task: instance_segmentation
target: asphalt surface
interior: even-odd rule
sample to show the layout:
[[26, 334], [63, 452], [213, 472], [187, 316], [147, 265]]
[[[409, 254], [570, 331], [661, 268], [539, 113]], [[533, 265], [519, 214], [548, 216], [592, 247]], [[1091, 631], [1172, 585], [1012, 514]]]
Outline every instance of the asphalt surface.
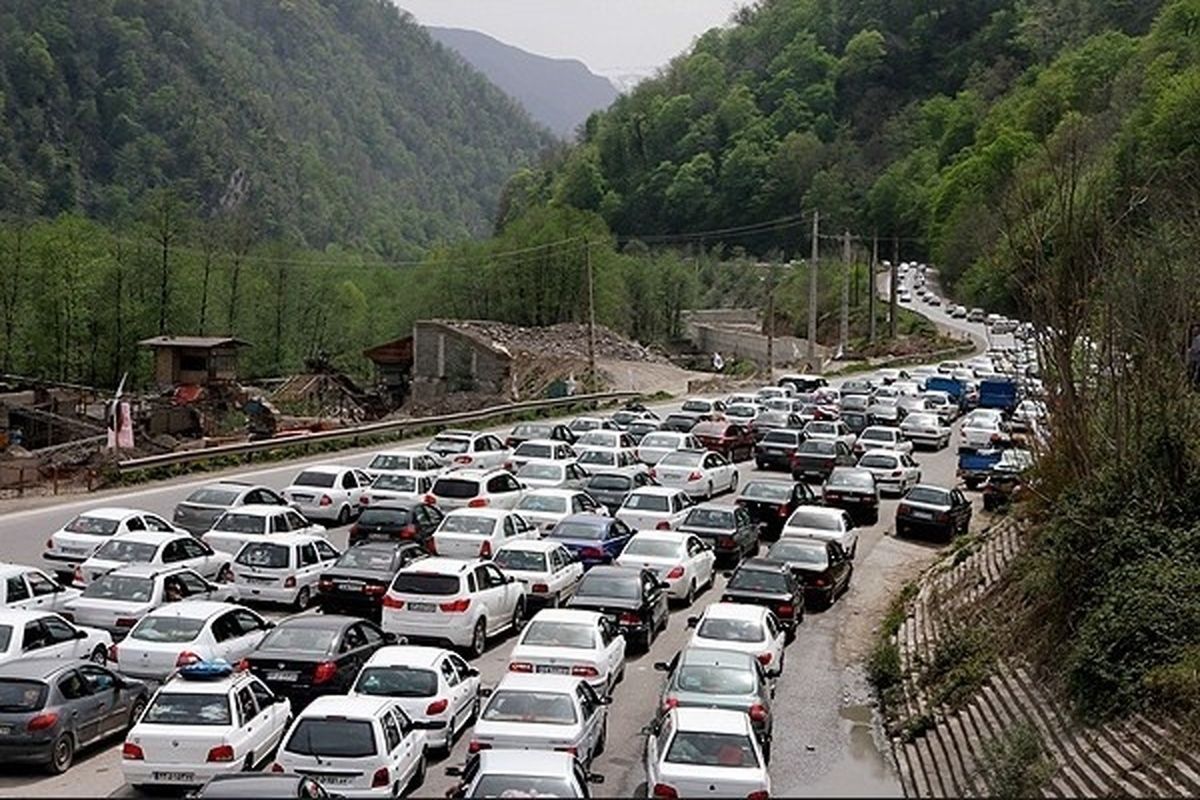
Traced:
[[[777, 684], [771, 776], [775, 796], [900, 796], [901, 789], [882, 741], [857, 661], [862, 656], [862, 644], [892, 594], [923, 565], [935, 558], [936, 547], [891, 536], [896, 499], [883, 499], [879, 524], [861, 529], [852, 588], [827, 612], [809, 612], [787, 651], [784, 672]], [[673, 609], [668, 629], [657, 638], [650, 652], [629, 658], [626, 680], [617, 687], [609, 715], [606, 752], [596, 760], [593, 770], [605, 776], [605, 783], [592, 788], [598, 797], [629, 797], [644, 793], [643, 738], [639, 731], [652, 719], [663, 677], [652, 669], [655, 661], [667, 660], [687, 643], [686, 618], [719, 597], [724, 578], [718, 578], [718, 586], [696, 599], [696, 610]], [[82, 510], [100, 505], [132, 506], [167, 515], [194, 488], [214, 479], [210, 475], [180, 480], [5, 514], [0, 520], [0, 557], [7, 561], [38, 565], [47, 536]], [[33, 768], [9, 767], [0, 772], [0, 796], [136, 796], [120, 776], [120, 741], [81, 753], [74, 767], [63, 776], [48, 777]], [[305, 463], [366, 463], [370, 455], [361, 451], [343, 456], [314, 458], [233, 474], [282, 489]], [[925, 481], [949, 486], [954, 482], [957, 436], [949, 448], [937, 453], [916, 453]], [[455, 782], [444, 774], [444, 767], [464, 761], [469, 731], [444, 760], [432, 765], [418, 796], [441, 796]], [[485, 685], [495, 685], [504, 673], [513, 643], [510, 635], [491, 642], [488, 651], [476, 661]], [[984, 327], [950, 319], [944, 312], [917, 301], [910, 305], [941, 324], [985, 340]], [[347, 545], [347, 528], [329, 530], [330, 541], [340, 549]], [[740, 465], [740, 483], [760, 474], [749, 461]], [[670, 402], [656, 407], [668, 411], [679, 404]], [[787, 480], [786, 474], [774, 471], [769, 477]], [[270, 615], [279, 619], [287, 613], [276, 609]]]

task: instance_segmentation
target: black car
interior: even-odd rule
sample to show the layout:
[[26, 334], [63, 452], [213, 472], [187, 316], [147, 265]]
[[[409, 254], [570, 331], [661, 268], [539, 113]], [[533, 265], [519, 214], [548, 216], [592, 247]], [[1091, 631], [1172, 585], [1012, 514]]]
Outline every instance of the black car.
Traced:
[[710, 504], [705, 504], [692, 508], [678, 528], [678, 532], [694, 534], [712, 547], [717, 558], [736, 562], [748, 555], [756, 555], [759, 545], [759, 528], [744, 508]]
[[781, 625], [786, 631], [789, 639], [794, 638], [797, 626], [803, 621], [804, 609], [804, 589], [787, 565], [779, 561], [761, 558], [753, 558], [742, 563], [736, 570], [728, 575], [728, 582], [723, 593], [722, 602], [744, 603], [767, 607], [775, 613]]
[[795, 537], [782, 539], [772, 545], [767, 554], [767, 558], [785, 563], [795, 577], [803, 586], [806, 600], [810, 606], [826, 608], [832, 605], [837, 596], [848, 589], [853, 571], [853, 563], [837, 542]]
[[972, 514], [972, 506], [961, 490], [923, 484], [912, 487], [899, 503], [896, 514], [895, 523], [896, 536], [917, 535], [930, 535], [948, 542], [956, 535], [968, 532]]
[[664, 431], [671, 431], [685, 433], [690, 433], [695, 426], [703, 421], [702, 416], [694, 413], [688, 413], [680, 412], [667, 415], [658, 428]]
[[510, 450], [525, 441], [536, 439], [549, 440], [558, 440], [573, 444], [577, 438], [576, 434], [566, 425], [546, 422], [526, 422], [515, 425], [505, 440], [505, 444]]
[[293, 773], [269, 773], [236, 773], [215, 775], [201, 788], [186, 795], [187, 798], [260, 798], [264, 800], [285, 800], [289, 798], [328, 798], [333, 796], [314, 778]]
[[655, 480], [645, 472], [624, 473], [602, 472], [589, 476], [582, 489], [612, 514], [616, 513], [630, 493], [635, 489], [656, 484]]
[[414, 561], [428, 556], [428, 551], [420, 544], [414, 541], [387, 542], [365, 542], [352, 547], [342, 554], [334, 564], [321, 574], [318, 585], [317, 603], [325, 613], [342, 613], [379, 620], [382, 607], [382, 599], [398, 571]]
[[666, 590], [670, 584], [659, 581], [654, 573], [649, 570], [629, 567], [596, 566], [585, 574], [568, 604], [569, 608], [591, 610], [606, 614], [615, 620], [627, 642], [648, 651], [656, 635], [667, 627], [669, 614]]
[[383, 646], [397, 643], [397, 636], [383, 631], [373, 622], [350, 616], [305, 614], [285, 619], [269, 632], [245, 661], [251, 672], [266, 683], [275, 694], [287, 697], [297, 713], [319, 695], [348, 694], [360, 669], [376, 650]]
[[873, 473], [868, 470], [855, 467], [837, 467], [830, 473], [823, 486], [823, 505], [845, 509], [856, 521], [873, 524], [879, 520], [879, 494]]
[[760, 528], [760, 538], [771, 541], [779, 538], [785, 523], [795, 509], [802, 505], [820, 505], [820, 499], [809, 485], [802, 482], [770, 480], [752, 480], [743, 485], [735, 501], [736, 505], [745, 509], [751, 518]]
[[801, 444], [792, 462], [791, 467], [793, 478], [798, 481], [813, 479], [824, 480], [838, 466], [854, 466], [855, 459], [850, 449], [844, 441], [829, 439], [808, 439]]
[[434, 532], [443, 520], [444, 513], [434, 505], [423, 503], [383, 502], [363, 509], [359, 517], [349, 530], [349, 544], [353, 546], [362, 542], [374, 540], [396, 541], [409, 540], [416, 542], [427, 548]]
[[761, 470], [773, 469], [790, 470], [792, 461], [804, 439], [804, 435], [800, 430], [781, 429], [767, 431], [754, 447], [754, 456], [757, 468]]
[[659, 420], [642, 419], [631, 422], [626, 430], [637, 443], [648, 434], [660, 430], [662, 422]]

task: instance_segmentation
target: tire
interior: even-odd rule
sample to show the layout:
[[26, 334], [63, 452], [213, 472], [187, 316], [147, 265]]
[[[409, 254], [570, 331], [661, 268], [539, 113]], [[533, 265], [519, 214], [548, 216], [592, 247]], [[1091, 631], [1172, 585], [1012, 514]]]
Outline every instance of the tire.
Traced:
[[134, 703], [130, 710], [129, 719], [127, 729], [132, 729], [140, 717], [147, 704], [147, 699], [144, 697], [139, 697]]
[[477, 622], [473, 630], [472, 639], [468, 646], [467, 651], [471, 657], [476, 658], [482, 655], [486, 648], [486, 619], [480, 618]]
[[714, 496], [714, 489], [713, 485], [710, 481], [707, 485], [707, 489], [703, 499], [707, 500], [711, 500]]
[[596, 743], [593, 748], [590, 761], [594, 761], [596, 757], [603, 754], [606, 747], [607, 731], [607, 720]]
[[525, 606], [523, 598], [516, 603], [510, 623], [511, 632], [515, 635], [519, 633], [524, 621]]
[[734, 472], [730, 484], [729, 491], [731, 494], [736, 493], [739, 483], [739, 479], [740, 477], [738, 473]]
[[300, 589], [293, 604], [294, 608], [298, 611], [302, 611], [306, 610], [311, 602], [311, 593], [309, 587], [305, 586]]
[[48, 773], [55, 775], [60, 775], [68, 771], [74, 762], [75, 750], [75, 743], [70, 733], [62, 733], [52, 746], [51, 753], [51, 759], [47, 765]]
[[691, 607], [695, 601], [696, 597], [696, 583], [694, 579], [692, 579], [689, 584], [687, 594], [685, 595], [684, 602], [685, 607]]
[[337, 518], [337, 526], [340, 527], [344, 526], [349, 523], [350, 511], [348, 507], [343, 505], [339, 511]]
[[419, 759], [417, 767], [407, 787], [406, 787], [410, 793], [414, 792], [418, 787], [422, 786], [426, 778], [427, 766], [426, 754], [422, 753]]
[[761, 746], [764, 762], [769, 763], [771, 759], [771, 742], [768, 738], [767, 741], [763, 742]]
[[102, 666], [106, 665], [107, 661], [107, 649], [102, 645], [98, 645], [91, 653], [88, 660], [95, 664]]

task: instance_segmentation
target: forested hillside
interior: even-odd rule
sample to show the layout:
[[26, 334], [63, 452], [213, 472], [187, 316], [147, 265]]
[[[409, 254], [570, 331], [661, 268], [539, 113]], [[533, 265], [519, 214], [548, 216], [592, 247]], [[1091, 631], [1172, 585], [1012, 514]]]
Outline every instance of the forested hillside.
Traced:
[[334, 242], [391, 256], [414, 253], [422, 245], [489, 231], [500, 187], [515, 168], [531, 160], [549, 140], [514, 102], [429, 38], [422, 28], [387, 0], [13, 0], [0, 6], [0, 213], [18, 217], [52, 216], [72, 210], [120, 225], [142, 212], [151, 190], [168, 189], [186, 206], [185, 215], [201, 220], [237, 219], [262, 235], [320, 247]]

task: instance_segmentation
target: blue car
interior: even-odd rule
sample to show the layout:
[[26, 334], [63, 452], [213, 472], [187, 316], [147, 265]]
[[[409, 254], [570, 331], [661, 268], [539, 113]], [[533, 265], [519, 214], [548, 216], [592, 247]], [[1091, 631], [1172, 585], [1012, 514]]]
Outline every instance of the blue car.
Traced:
[[594, 514], [576, 514], [563, 519], [544, 538], [561, 543], [579, 559], [586, 570], [596, 565], [613, 563], [634, 533], [622, 520]]

